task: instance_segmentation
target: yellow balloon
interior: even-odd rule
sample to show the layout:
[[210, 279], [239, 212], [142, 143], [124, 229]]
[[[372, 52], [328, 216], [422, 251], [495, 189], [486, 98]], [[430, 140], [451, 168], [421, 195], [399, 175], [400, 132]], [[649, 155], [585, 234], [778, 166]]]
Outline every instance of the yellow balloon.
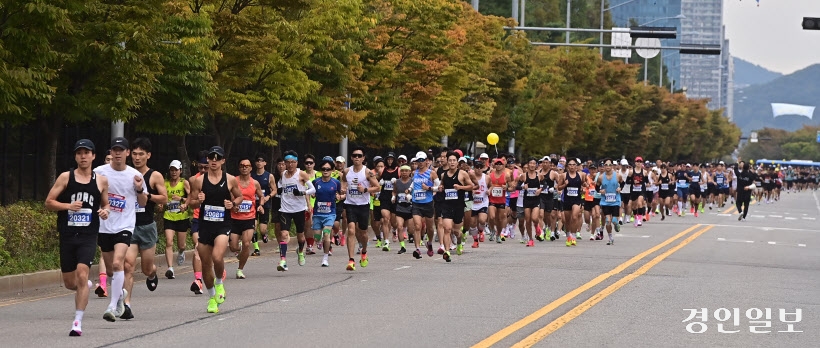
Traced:
[[489, 133], [487, 137], [487, 140], [488, 144], [492, 145], [496, 145], [498, 143], [499, 139], [498, 135], [495, 133]]
[[754, 160], [750, 160], [750, 162], [749, 160], [750, 164], [754, 164]]

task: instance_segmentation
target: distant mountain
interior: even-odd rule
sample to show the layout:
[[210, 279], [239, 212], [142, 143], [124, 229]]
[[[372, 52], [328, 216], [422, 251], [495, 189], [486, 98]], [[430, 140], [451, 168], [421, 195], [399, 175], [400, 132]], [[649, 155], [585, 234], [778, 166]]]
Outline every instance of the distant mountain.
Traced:
[[735, 89], [739, 89], [747, 87], [751, 85], [759, 85], [767, 83], [779, 77], [784, 76], [780, 73], [774, 72], [737, 57], [733, 57], [734, 71], [734, 83]]
[[783, 103], [810, 106], [820, 106], [820, 63], [775, 79], [767, 83], [759, 85], [753, 85], [736, 91], [734, 97], [734, 121], [746, 135], [751, 131], [766, 127], [782, 129], [793, 131], [803, 127], [803, 125], [820, 125], [820, 109], [816, 110], [811, 119], [803, 116], [791, 115], [780, 116], [775, 118], [772, 111], [771, 103]]

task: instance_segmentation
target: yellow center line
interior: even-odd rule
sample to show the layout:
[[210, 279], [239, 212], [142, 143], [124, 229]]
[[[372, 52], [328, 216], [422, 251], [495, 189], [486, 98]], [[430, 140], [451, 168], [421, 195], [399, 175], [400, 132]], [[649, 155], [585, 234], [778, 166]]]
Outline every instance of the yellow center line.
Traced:
[[685, 230], [657, 245], [637, 255], [606, 273], [600, 275], [581, 286], [564, 295], [558, 299], [490, 336], [471, 347], [474, 348], [480, 348], [489, 347], [507, 337], [513, 333], [541, 318], [567, 302], [578, 296], [585, 291], [601, 283], [610, 277], [619, 273], [644, 258], [703, 225], [697, 224]]
[[736, 206], [732, 205], [732, 206], [720, 213], [723, 214], [731, 214], [736, 210]]
[[669, 256], [685, 246], [713, 227], [709, 225], [691, 235], [674, 247], [668, 250], [649, 261], [637, 270], [609, 286], [600, 292], [595, 294], [585, 301], [568, 312], [527, 337], [513, 346], [513, 348], [521, 348], [530, 347], [548, 336], [604, 299], [622, 287], [646, 272]]

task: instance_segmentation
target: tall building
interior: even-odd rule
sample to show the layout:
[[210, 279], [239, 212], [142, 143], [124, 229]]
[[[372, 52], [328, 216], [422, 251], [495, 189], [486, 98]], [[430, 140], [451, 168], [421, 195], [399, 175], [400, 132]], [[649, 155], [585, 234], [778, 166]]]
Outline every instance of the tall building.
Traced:
[[[725, 38], [723, 22], [723, 0], [608, 0], [613, 22], [618, 26], [628, 27], [631, 19], [639, 25], [648, 24], [654, 26], [677, 27], [677, 39], [661, 40], [663, 46], [678, 46], [682, 43], [695, 44], [723, 45], [723, 53], [719, 56], [680, 54], [676, 51], [662, 50], [663, 60], [669, 71], [667, 78], [673, 80], [675, 89], [685, 89], [689, 98], [709, 98], [709, 109], [725, 108], [724, 115], [732, 120], [731, 108], [733, 95], [732, 87], [733, 73], [732, 59], [729, 50], [729, 42]], [[683, 14], [683, 19], [670, 18]]]

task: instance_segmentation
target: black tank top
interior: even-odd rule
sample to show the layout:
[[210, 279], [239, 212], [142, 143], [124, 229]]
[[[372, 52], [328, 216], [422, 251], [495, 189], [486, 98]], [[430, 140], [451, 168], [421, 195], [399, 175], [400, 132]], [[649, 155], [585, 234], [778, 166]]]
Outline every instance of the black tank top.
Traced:
[[553, 169], [550, 169], [545, 173], [544, 178], [541, 183], [542, 193], [542, 195], [545, 195], [552, 196], [552, 193], [549, 192], [549, 188], [554, 187], [554, 181], [550, 178], [552, 170]]
[[444, 187], [444, 191], [442, 194], [443, 199], [446, 204], [450, 204], [463, 205], [465, 201], [464, 200], [464, 190], [457, 190], [453, 187], [457, 184], [460, 184], [459, 177], [460, 169], [456, 169], [455, 173], [451, 178], [448, 171], [443, 172], [444, 177], [443, 178], [442, 183]]
[[[154, 221], [154, 216], [156, 203], [152, 202], [149, 198], [144, 208], [138, 206], [136, 216], [136, 226], [142, 226], [150, 224]], [[144, 180], [146, 185], [148, 189], [149, 197], [152, 195], [158, 194], [158, 190], [153, 187], [150, 182], [150, 178], [154, 171], [153, 169], [149, 169], [144, 175]]]
[[582, 184], [580, 173], [576, 172], [576, 176], [574, 178], [570, 176], [569, 172], [566, 172], [565, 175], [567, 181], [567, 185], [564, 190], [565, 201], [576, 200], [580, 200], [582, 196], [580, 196]]
[[57, 201], [61, 203], [71, 203], [77, 201], [83, 201], [82, 209], [76, 212], [60, 211], [57, 214], [57, 226], [61, 236], [72, 236], [80, 234], [98, 234], [100, 221], [98, 214], [101, 202], [101, 193], [96, 182], [96, 173], [92, 172], [91, 178], [89, 183], [85, 184], [78, 183], [75, 178], [75, 172], [73, 169], [69, 171], [69, 179], [65, 190], [58, 196]]
[[[530, 178], [529, 173], [525, 173], [525, 179], [524, 183], [528, 186], [528, 190], [538, 190], [540, 184], [539, 182], [537, 172], [534, 178]], [[523, 192], [524, 196], [524, 200], [531, 200], [540, 199], [539, 195], [535, 195], [533, 191], [533, 195], [530, 195], [526, 190]]]
[[[669, 173], [667, 172], [668, 173], [664, 176], [660, 176], [659, 180], [660, 182], [660, 190], [668, 191], [672, 189], [673, 185], [671, 185], [673, 182], [670, 177]], [[663, 184], [667, 185], [665, 190]]]
[[[446, 176], [447, 170], [444, 170], [443, 167], [438, 167], [440, 168], [436, 169], [437, 177], [442, 180], [442, 183], [444, 183], [444, 179], [442, 179]], [[434, 201], [439, 202], [441, 202], [445, 201], [445, 193], [443, 192], [435, 192], [434, 197]]]
[[639, 172], [633, 171], [631, 184], [632, 184], [632, 192], [640, 192], [644, 191], [644, 187], [646, 182], [648, 182], [648, 180], [642, 169], [640, 173]]
[[381, 180], [385, 181], [383, 186], [382, 184], [381, 196], [380, 194], [379, 198], [381, 201], [388, 202], [392, 199], [392, 189], [388, 190], [384, 189], [389, 185], [391, 186], [394, 184], [389, 181], [395, 178], [398, 182], [398, 168], [392, 171], [388, 170], [388, 168], [384, 168], [381, 175]]
[[200, 210], [200, 229], [220, 232], [223, 230], [231, 228], [231, 221], [229, 212], [225, 208], [224, 200], [231, 200], [231, 195], [227, 181], [227, 174], [223, 171], [221, 180], [215, 185], [211, 183], [209, 180], [207, 171], [203, 176], [202, 191], [205, 195], [205, 200], [201, 203]]

